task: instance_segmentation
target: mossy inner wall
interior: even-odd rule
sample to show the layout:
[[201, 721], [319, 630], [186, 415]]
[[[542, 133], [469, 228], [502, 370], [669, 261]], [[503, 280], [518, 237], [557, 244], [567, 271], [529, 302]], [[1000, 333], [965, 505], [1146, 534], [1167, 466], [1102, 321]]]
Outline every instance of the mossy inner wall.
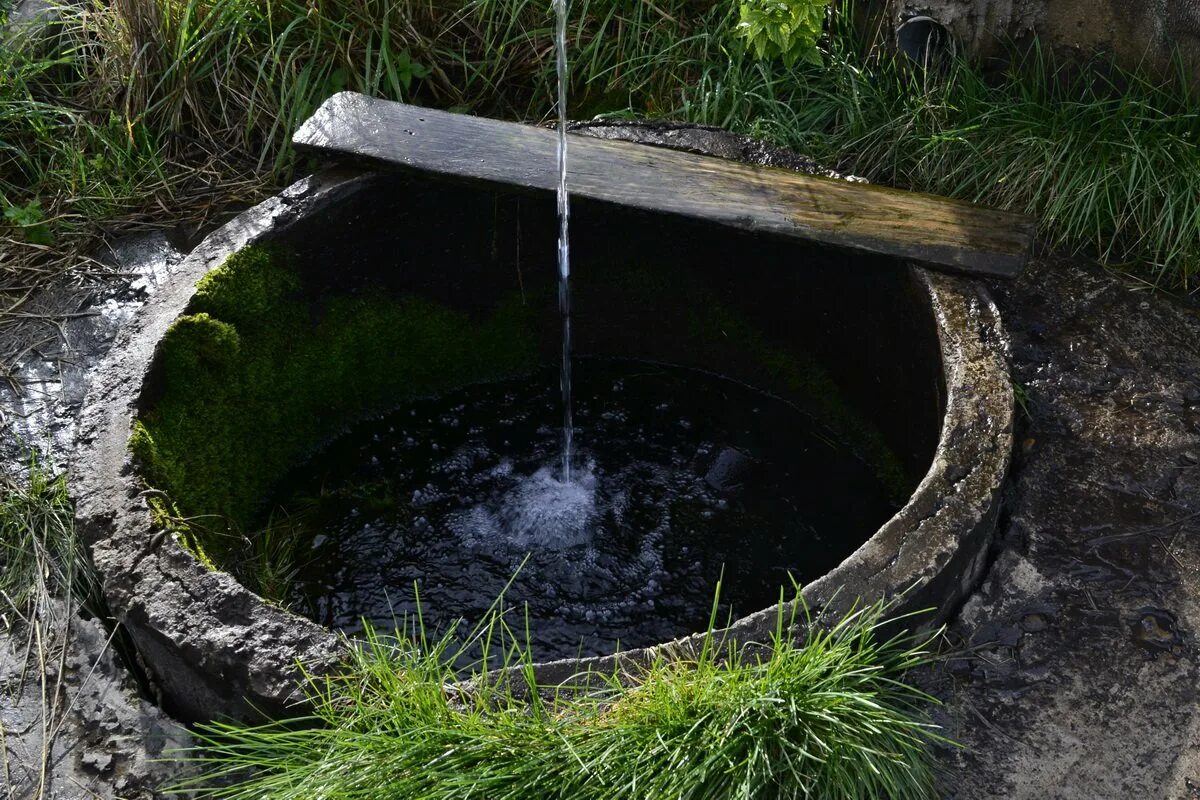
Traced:
[[[148, 484], [168, 496], [152, 500], [164, 517], [187, 518], [185, 542], [214, 566], [250, 565], [235, 572], [261, 593], [266, 589], [252, 576], [289, 537], [254, 535], [280, 521], [267, 519], [263, 504], [286, 473], [350, 423], [413, 399], [473, 383], [518, 375], [558, 359], [561, 345], [557, 305], [554, 201], [388, 175], [274, 233], [271, 241], [241, 251], [202, 279], [190, 307], [163, 338], [131, 443]], [[929, 308], [902, 264], [581, 201], [572, 209], [573, 323], [576, 354], [657, 361], [713, 371], [789, 400], [876, 469], [899, 505], [929, 468], [940, 425], [940, 362]]]
[[156, 369], [157, 390], [137, 424], [130, 444], [149, 484], [166, 492], [180, 516], [201, 519], [191, 530], [209, 532], [197, 545], [219, 563], [237, 540], [221, 538], [226, 528], [250, 530], [258, 504], [289, 468], [345, 424], [409, 399], [474, 382], [519, 374], [537, 363], [537, 346], [528, 309], [515, 298], [480, 320], [415, 295], [360, 292], [313, 300], [305, 296], [300, 279], [282, 248], [247, 247], [208, 274], [199, 284], [188, 314], [175, 321], [160, 344]]
[[858, 411], [826, 367], [803, 348], [784, 345], [770, 336], [734, 303], [704, 283], [691, 280], [686, 267], [660, 262], [633, 261], [610, 264], [603, 275], [583, 273], [574, 278], [580, 307], [605, 308], [608, 315], [626, 323], [609, 321], [604, 325], [608, 341], [600, 344], [591, 336], [581, 336], [594, 352], [637, 356], [719, 372], [786, 399], [828, 431], [829, 436], [871, 466], [897, 505], [902, 504], [922, 475], [912, 475], [875, 423]]

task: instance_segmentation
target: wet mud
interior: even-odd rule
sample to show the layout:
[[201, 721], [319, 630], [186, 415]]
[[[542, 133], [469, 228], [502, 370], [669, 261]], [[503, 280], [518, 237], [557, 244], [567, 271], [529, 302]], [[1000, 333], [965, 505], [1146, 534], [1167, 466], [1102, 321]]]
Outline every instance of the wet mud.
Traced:
[[[35, 632], [25, 621], [7, 617], [0, 626], [0, 742], [3, 747], [0, 798], [14, 800], [40, 796], [60, 800], [146, 800], [160, 796], [158, 788], [183, 776], [180, 766], [170, 762], [169, 751], [190, 745], [188, 730], [161, 710], [137, 678], [110, 624], [80, 616], [61, 599], [50, 606]], [[168, 277], [181, 255], [161, 232], [131, 237], [99, 256], [105, 267], [86, 276], [68, 276], [30, 301], [24, 318], [8, 319], [0, 327], [0, 358], [5, 358], [8, 381], [0, 382], [0, 480], [21, 481], [35, 449], [42, 469], [60, 473], [74, 453], [77, 415], [96, 369], [119, 330]], [[47, 670], [37, 668], [38, 648], [32, 646], [39, 636]]]

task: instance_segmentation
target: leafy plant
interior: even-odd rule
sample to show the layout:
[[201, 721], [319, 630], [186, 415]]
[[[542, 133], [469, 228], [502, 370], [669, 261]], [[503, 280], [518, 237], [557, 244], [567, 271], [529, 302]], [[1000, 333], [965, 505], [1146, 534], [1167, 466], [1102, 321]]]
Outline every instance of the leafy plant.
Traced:
[[739, 5], [740, 19], [735, 30], [760, 59], [781, 58], [784, 64], [789, 67], [800, 61], [820, 66], [822, 61], [817, 44], [822, 34], [828, 5], [828, 0], [746, 0]]
[[429, 67], [413, 60], [408, 50], [403, 50], [396, 57], [395, 71], [401, 85], [405, 92], [410, 90], [414, 79], [421, 80], [429, 77], [432, 73]]
[[7, 205], [4, 209], [3, 218], [21, 231], [26, 241], [34, 244], [49, 245], [54, 241], [49, 228], [44, 222], [44, 214], [39, 200], [32, 200], [23, 205]]
[[1014, 401], [1022, 416], [1029, 420], [1033, 418], [1031, 410], [1032, 401], [1030, 399], [1027, 387], [1023, 384], [1014, 380], [1012, 386]]

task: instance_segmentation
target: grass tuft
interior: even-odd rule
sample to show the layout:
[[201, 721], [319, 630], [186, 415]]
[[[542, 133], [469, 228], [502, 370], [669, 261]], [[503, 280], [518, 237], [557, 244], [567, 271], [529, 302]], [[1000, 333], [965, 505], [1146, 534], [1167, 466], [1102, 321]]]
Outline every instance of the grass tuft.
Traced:
[[[27, 480], [0, 483], [0, 598], [3, 602], [0, 606], [25, 621], [45, 614], [49, 598], [61, 598], [80, 602], [90, 611], [95, 611], [98, 587], [90, 558], [76, 532], [73, 508], [68, 497], [65, 478], [52, 476], [36, 459], [31, 459]], [[8, 626], [14, 624], [6, 612], [3, 616]]]
[[[490, 800], [537, 798], [830, 798], [918, 798], [931, 796], [934, 772], [929, 747], [938, 737], [923, 712], [932, 699], [901, 681], [906, 671], [929, 660], [928, 639], [906, 636], [880, 641], [886, 606], [877, 604], [857, 609], [831, 627], [814, 626], [802, 647], [790, 642], [791, 622], [781, 612], [773, 644], [750, 653], [708, 644], [692, 658], [659, 658], [629, 674], [579, 676], [592, 691], [515, 691], [534, 683], [529, 657], [498, 613], [457, 645], [452, 634], [431, 645], [419, 628], [387, 638], [369, 629], [339, 676], [309, 679], [310, 718], [251, 726], [214, 722], [200, 727], [200, 748], [189, 753], [204, 775], [179, 789], [206, 798], [371, 798], [486, 798]], [[497, 649], [520, 678], [501, 680], [479, 668]], [[466, 646], [484, 654], [472, 669], [452, 666]]]

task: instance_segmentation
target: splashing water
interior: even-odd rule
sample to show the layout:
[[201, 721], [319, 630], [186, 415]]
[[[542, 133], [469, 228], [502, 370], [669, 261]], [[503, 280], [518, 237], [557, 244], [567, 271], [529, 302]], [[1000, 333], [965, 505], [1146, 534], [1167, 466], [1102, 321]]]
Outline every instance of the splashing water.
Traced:
[[567, 80], [566, 30], [569, 0], [554, 0], [556, 16], [556, 33], [555, 37], [557, 82], [558, 132], [557, 161], [558, 171], [557, 204], [559, 224], [558, 253], [559, 279], [559, 303], [562, 322], [562, 361], [560, 379], [563, 409], [563, 420], [561, 466], [562, 481], [569, 484], [572, 480], [571, 465], [573, 446], [573, 432], [571, 386], [571, 357], [569, 227], [569, 200], [567, 180]]
[[546, 468], [541, 468], [532, 475], [519, 481], [503, 499], [498, 510], [481, 503], [472, 509], [458, 524], [460, 531], [470, 530], [473, 535], [492, 540], [504, 540], [509, 546], [524, 550], [533, 546], [557, 550], [589, 544], [595, 526], [596, 498], [594, 471], [586, 468], [570, 483], [561, 481]]

